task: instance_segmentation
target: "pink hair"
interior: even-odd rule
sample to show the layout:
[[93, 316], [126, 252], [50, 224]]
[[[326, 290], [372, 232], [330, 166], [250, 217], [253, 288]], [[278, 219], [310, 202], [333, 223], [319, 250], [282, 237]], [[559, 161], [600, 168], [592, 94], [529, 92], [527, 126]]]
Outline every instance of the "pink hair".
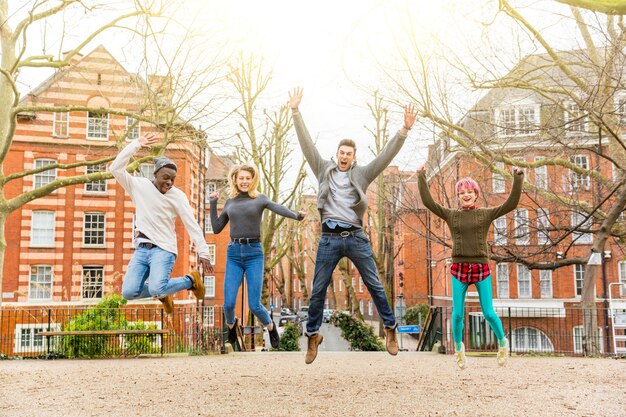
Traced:
[[470, 177], [465, 177], [467, 178], [463, 178], [456, 183], [455, 188], [457, 195], [463, 189], [473, 189], [476, 194], [477, 198], [480, 194], [480, 188], [478, 184], [475, 180]]

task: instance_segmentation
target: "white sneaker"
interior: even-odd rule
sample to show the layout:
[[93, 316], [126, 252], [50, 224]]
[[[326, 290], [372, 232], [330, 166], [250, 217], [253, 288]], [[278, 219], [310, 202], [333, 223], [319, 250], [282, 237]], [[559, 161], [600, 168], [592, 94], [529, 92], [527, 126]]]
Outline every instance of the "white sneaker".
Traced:
[[509, 348], [509, 344], [507, 339], [505, 337], [505, 345], [500, 347], [500, 343], [497, 355], [497, 357], [498, 365], [502, 367], [506, 365], [508, 358]]
[[455, 351], [455, 359], [457, 366], [461, 369], [465, 369], [466, 365], [466, 363], [465, 348], [463, 343], [461, 343], [461, 348], [459, 351]]

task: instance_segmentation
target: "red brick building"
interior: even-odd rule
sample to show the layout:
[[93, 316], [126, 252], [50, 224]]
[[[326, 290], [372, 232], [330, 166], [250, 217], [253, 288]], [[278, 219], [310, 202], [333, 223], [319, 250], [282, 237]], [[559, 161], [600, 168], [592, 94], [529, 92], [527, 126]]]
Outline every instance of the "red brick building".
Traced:
[[[3, 308], [31, 308], [42, 306], [61, 308], [94, 304], [110, 293], [119, 293], [125, 268], [133, 254], [134, 205], [121, 186], [113, 179], [104, 179], [82, 184], [62, 187], [46, 196], [36, 199], [10, 214], [6, 223], [7, 248], [5, 257], [2, 296]], [[53, 181], [93, 172], [106, 171], [108, 162], [118, 153], [118, 149], [148, 131], [164, 137], [161, 128], [115, 112], [137, 112], [150, 107], [150, 98], [165, 106], [170, 98], [166, 77], [150, 77], [148, 82], [129, 72], [103, 47], [99, 46], [89, 54], [74, 61], [71, 66], [58, 71], [22, 99], [24, 105], [51, 106], [88, 106], [98, 111], [42, 112], [20, 114], [14, 139], [4, 165], [5, 175], [43, 168], [52, 164], [60, 164], [56, 168], [40, 170], [9, 182], [4, 190], [8, 199], [25, 191], [44, 186]], [[200, 223], [206, 230], [206, 236], [215, 266], [215, 274], [204, 277], [207, 285], [206, 306], [221, 306], [223, 302], [222, 292], [223, 270], [227, 233], [217, 236], [212, 234], [203, 214], [209, 207], [204, 205], [205, 183], [209, 191], [222, 185], [229, 163], [191, 141], [201, 134], [191, 126], [184, 126], [176, 132], [177, 140], [168, 146], [165, 154], [178, 164], [176, 185], [187, 195]], [[184, 275], [197, 265], [196, 251], [179, 220], [176, 225], [179, 253], [172, 276]], [[196, 304], [192, 292], [180, 292], [175, 299], [177, 304]], [[153, 163], [149, 159], [139, 166], [135, 175], [152, 176]], [[149, 299], [129, 302], [133, 305], [161, 306], [158, 301]], [[84, 161], [108, 161], [97, 164], [84, 165]], [[209, 317], [211, 326], [220, 317]], [[140, 151], [137, 156], [146, 156], [148, 152]]]

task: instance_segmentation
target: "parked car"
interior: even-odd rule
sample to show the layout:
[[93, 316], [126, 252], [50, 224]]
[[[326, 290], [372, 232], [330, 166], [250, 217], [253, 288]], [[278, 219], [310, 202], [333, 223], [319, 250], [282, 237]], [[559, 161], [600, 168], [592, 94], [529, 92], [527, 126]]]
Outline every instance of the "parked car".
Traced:
[[307, 306], [301, 306], [297, 314], [303, 322], [308, 320], [308, 311], [309, 307]]
[[328, 323], [330, 322], [330, 319], [335, 310], [331, 309], [324, 309], [323, 312], [323, 322]]
[[278, 321], [278, 330], [279, 334], [282, 334], [287, 323], [295, 323], [298, 328], [299, 335], [302, 336], [304, 332], [304, 330], [302, 322], [299, 317], [300, 316], [294, 315], [289, 315], [287, 316], [281, 316]]
[[281, 313], [280, 311], [281, 316], [286, 316], [295, 315], [295, 312], [288, 308], [284, 308], [286, 307], [282, 308], [281, 309]]

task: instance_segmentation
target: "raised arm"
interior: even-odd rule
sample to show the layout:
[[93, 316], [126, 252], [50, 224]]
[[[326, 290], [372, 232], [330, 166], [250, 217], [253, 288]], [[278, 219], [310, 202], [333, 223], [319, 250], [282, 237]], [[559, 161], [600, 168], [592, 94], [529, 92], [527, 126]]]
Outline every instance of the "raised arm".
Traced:
[[213, 233], [219, 234], [229, 222], [229, 218], [225, 210], [222, 211], [222, 213], [218, 218], [217, 213], [217, 204], [219, 197], [219, 193], [213, 193], [209, 195], [210, 199], [209, 201], [210, 205], [210, 217]]
[[447, 220], [450, 209], [445, 208], [434, 201], [430, 192], [426, 179], [424, 167], [418, 168], [418, 183], [419, 193], [422, 201], [425, 206], [434, 214], [442, 219]]
[[366, 166], [364, 172], [366, 172], [368, 182], [372, 182], [391, 162], [400, 150], [404, 143], [409, 131], [412, 127], [416, 119], [417, 113], [417, 109], [412, 105], [407, 105], [404, 109], [404, 126], [396, 134], [393, 139], [389, 142], [377, 157]]
[[140, 136], [140, 138], [130, 143], [122, 150], [111, 164], [109, 169], [112, 174], [127, 192], [131, 193], [132, 183], [133, 177], [127, 172], [126, 168], [131, 157], [142, 147], [149, 146], [159, 141], [152, 133], [148, 133], [148, 134]]
[[294, 125], [299, 143], [303, 153], [308, 163], [317, 177], [321, 171], [322, 164], [324, 161], [312, 140], [310, 135], [305, 125], [301, 114], [299, 111], [299, 105], [302, 99], [303, 91], [302, 87], [298, 87], [289, 93], [289, 105], [292, 111]]
[[524, 173], [521, 169], [516, 167], [514, 170], [513, 175], [514, 179], [512, 188], [508, 198], [501, 206], [495, 207], [490, 210], [490, 216], [493, 220], [515, 209], [519, 202], [521, 195], [524, 178]]

